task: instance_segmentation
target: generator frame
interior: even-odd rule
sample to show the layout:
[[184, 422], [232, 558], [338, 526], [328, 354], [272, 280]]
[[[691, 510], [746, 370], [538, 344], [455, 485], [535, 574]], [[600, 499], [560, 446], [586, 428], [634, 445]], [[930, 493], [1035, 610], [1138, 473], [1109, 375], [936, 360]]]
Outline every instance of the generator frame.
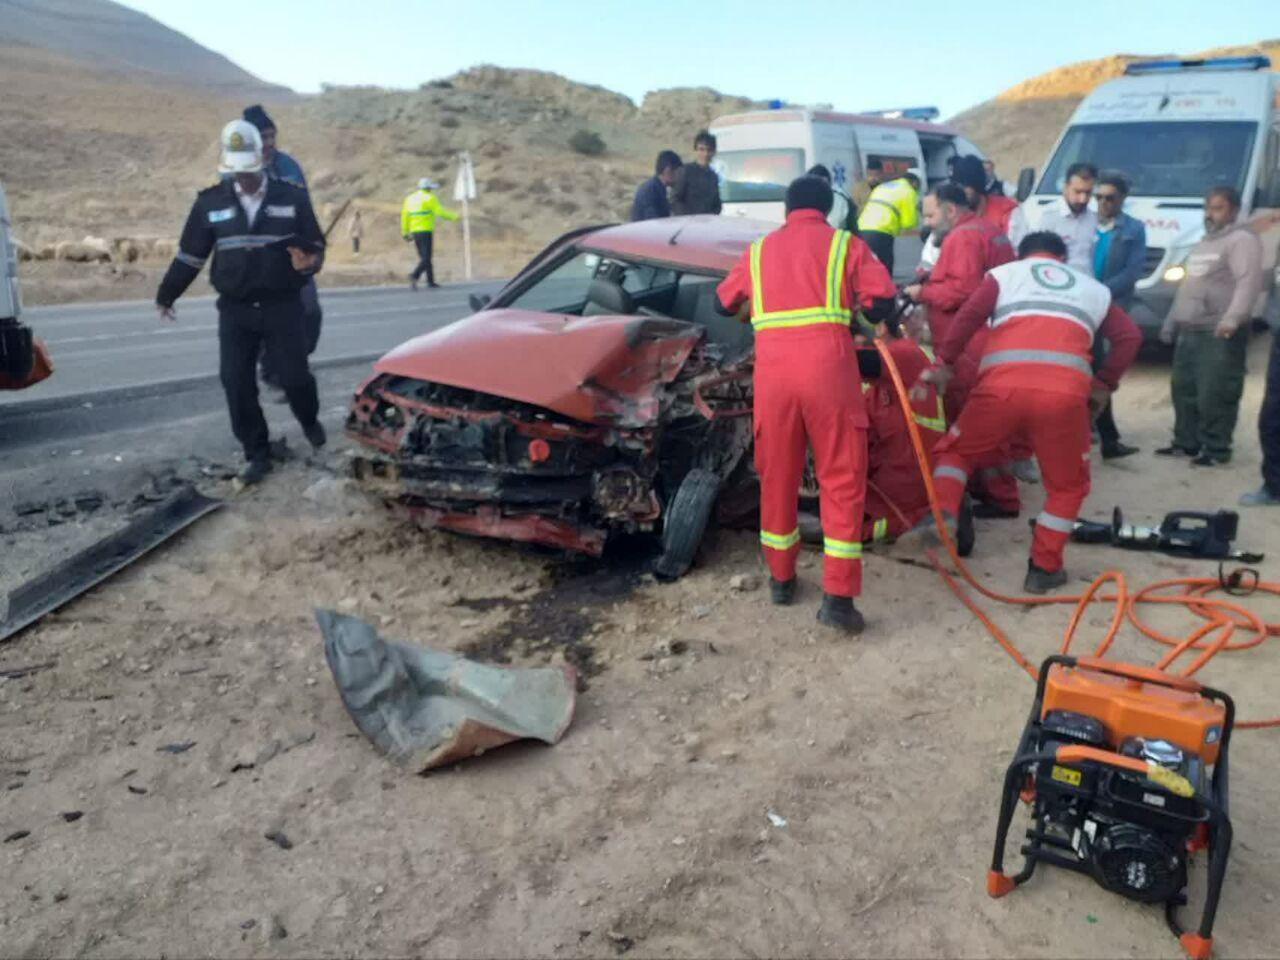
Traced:
[[[1014, 757], [1006, 772], [987, 889], [990, 896], [998, 899], [1030, 879], [1041, 862], [1093, 876], [1089, 864], [1076, 855], [1072, 845], [1047, 831], [1047, 812], [1042, 800], [1023, 796], [1027, 777], [1039, 763], [1097, 764], [1133, 772], [1132, 760], [1114, 751], [1066, 744], [1049, 753], [1034, 749], [1041, 739], [1041, 724], [1046, 685], [1051, 667], [1058, 665], [1097, 671], [1139, 683], [1152, 684], [1195, 694], [1221, 703], [1226, 710], [1217, 761], [1214, 765], [1207, 795], [1197, 788], [1193, 797], [1208, 814], [1205, 842], [1188, 844], [1188, 855], [1206, 847], [1209, 856], [1207, 887], [1200, 923], [1194, 932], [1186, 931], [1177, 920], [1177, 909], [1187, 903], [1185, 888], [1164, 903], [1166, 923], [1192, 960], [1206, 960], [1212, 955], [1212, 931], [1220, 899], [1232, 838], [1232, 829], [1228, 814], [1228, 753], [1235, 716], [1235, 704], [1228, 695], [1189, 678], [1167, 674], [1159, 670], [1089, 657], [1052, 655], [1042, 662], [1031, 712]], [[1011, 876], [1004, 873], [1005, 847], [1013, 815], [1020, 798], [1032, 802], [1032, 826], [1026, 832], [1027, 843], [1020, 848], [1025, 861], [1020, 872]]]

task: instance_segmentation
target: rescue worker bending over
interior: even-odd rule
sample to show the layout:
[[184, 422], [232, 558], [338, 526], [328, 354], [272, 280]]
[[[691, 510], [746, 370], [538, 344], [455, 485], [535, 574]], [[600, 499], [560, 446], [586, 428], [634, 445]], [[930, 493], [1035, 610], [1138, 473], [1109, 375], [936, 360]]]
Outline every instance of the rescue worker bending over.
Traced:
[[[1019, 245], [1020, 260], [993, 269], [957, 314], [949, 334], [937, 347], [939, 365], [922, 376], [927, 381], [945, 383], [968, 343], [984, 324], [990, 328], [980, 362], [978, 379], [959, 419], [935, 448], [934, 482], [945, 517], [954, 524], [971, 470], [990, 461], [1013, 435], [1028, 438], [1040, 463], [1047, 495], [1043, 512], [1037, 518], [1024, 589], [1042, 595], [1067, 583], [1062, 554], [1090, 486], [1089, 455], [1092, 416], [1100, 411], [1135, 358], [1142, 341], [1141, 333], [1126, 313], [1111, 302], [1110, 291], [1089, 274], [1066, 265], [1067, 247], [1056, 233], [1038, 232], [1027, 235]], [[1108, 340], [1112, 349], [1096, 376], [1092, 372], [1092, 345], [1099, 336]]]
[[859, 236], [866, 242], [892, 277], [894, 267], [894, 239], [919, 228], [919, 192], [922, 181], [920, 170], [912, 167], [899, 177], [879, 184], [872, 190], [866, 203], [861, 209], [857, 223]]
[[439, 288], [435, 280], [433, 265], [433, 241], [437, 218], [452, 221], [459, 220], [458, 214], [442, 205], [435, 192], [440, 186], [430, 178], [423, 178], [419, 181], [418, 190], [407, 196], [402, 206], [401, 225], [403, 238], [414, 242], [420, 261], [410, 275], [411, 289], [416, 291], [419, 277], [425, 275], [429, 289]]
[[325, 443], [325, 433], [319, 421], [317, 387], [307, 363], [308, 340], [300, 291], [323, 263], [324, 239], [305, 189], [265, 176], [260, 134], [253, 125], [240, 119], [223, 127], [221, 172], [232, 177], [198, 193], [179, 240], [179, 248], [158, 289], [156, 301], [161, 321], [175, 320], [174, 304], [196, 277], [211, 254], [210, 280], [218, 294], [219, 369], [228, 404], [233, 433], [243, 448], [247, 463], [240, 477], [245, 484], [259, 483], [270, 469], [268, 427], [259, 402], [255, 367], [264, 344], [291, 408], [309, 442], [317, 448]]
[[868, 423], [850, 327], [856, 310], [866, 306], [875, 319], [890, 314], [895, 290], [888, 273], [861, 240], [826, 224], [833, 200], [830, 186], [819, 178], [805, 176], [791, 182], [786, 194], [786, 224], [753, 244], [716, 291], [722, 312], [733, 315], [748, 303], [755, 336], [754, 393], [755, 460], [761, 483], [761, 542], [772, 575], [772, 601], [782, 605], [793, 602], [800, 535], [797, 522], [798, 500], [808, 449], [812, 446], [820, 492], [821, 521], [824, 537], [824, 597], [818, 621], [853, 634], [861, 631], [864, 621], [853, 601], [861, 592], [861, 527], [864, 509]]
[[[864, 543], [892, 542], [927, 520], [931, 514], [931, 506], [904, 413], [890, 373], [885, 369], [878, 376], [864, 380], [863, 390], [868, 410], [868, 477], [862, 538]], [[942, 396], [934, 385], [917, 383], [918, 377], [932, 365], [932, 357], [919, 345], [906, 337], [887, 341], [887, 346], [904, 384], [918, 384], [910, 397], [910, 408], [907, 413], [915, 422], [932, 469], [932, 451], [947, 429]], [[962, 506], [957, 537], [960, 554], [966, 557], [972, 550], [974, 535], [971, 513]]]

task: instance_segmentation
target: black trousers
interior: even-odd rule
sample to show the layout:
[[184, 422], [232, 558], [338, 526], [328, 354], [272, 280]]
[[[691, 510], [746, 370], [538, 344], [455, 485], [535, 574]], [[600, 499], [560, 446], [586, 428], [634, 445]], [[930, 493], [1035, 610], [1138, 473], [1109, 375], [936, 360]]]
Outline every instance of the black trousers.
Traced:
[[1273, 496], [1280, 496], [1280, 331], [1272, 331], [1272, 342], [1267, 369], [1265, 392], [1260, 410], [1258, 424], [1260, 443], [1263, 455], [1262, 470], [1264, 484]]
[[412, 234], [419, 258], [419, 262], [410, 276], [415, 281], [424, 274], [429, 285], [435, 283], [432, 260], [433, 248], [433, 232], [420, 232]]
[[316, 382], [309, 369], [307, 358], [308, 335], [302, 298], [295, 296], [283, 300], [255, 303], [219, 298], [219, 367], [220, 377], [226, 396], [233, 434], [241, 444], [247, 460], [264, 459], [269, 455], [268, 427], [259, 401], [256, 366], [260, 352], [264, 352], [285, 393], [294, 416], [304, 427], [316, 422], [319, 406]]
[[873, 253], [885, 267], [892, 278], [894, 266], [894, 236], [880, 231], [864, 230], [859, 235], [863, 241], [867, 243]]
[[[320, 338], [322, 322], [322, 310], [318, 297], [318, 289], [313, 276], [299, 292], [304, 312], [304, 325], [307, 346], [306, 350], [307, 356], [313, 354]], [[264, 344], [259, 359], [260, 376], [264, 384], [278, 388], [282, 385]]]
[[1110, 398], [1096, 420], [1096, 425], [1101, 443], [1105, 445], [1111, 445], [1119, 442], [1120, 436], [1112, 411], [1112, 402]]

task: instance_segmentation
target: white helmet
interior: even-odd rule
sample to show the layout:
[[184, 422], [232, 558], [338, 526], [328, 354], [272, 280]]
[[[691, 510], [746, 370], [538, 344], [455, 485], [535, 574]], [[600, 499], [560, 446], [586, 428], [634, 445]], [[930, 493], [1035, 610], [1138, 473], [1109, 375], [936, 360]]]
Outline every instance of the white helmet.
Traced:
[[439, 184], [430, 178], [424, 177], [419, 180], [418, 185], [419, 189], [424, 190], [434, 190], [439, 188]]
[[260, 172], [263, 168], [262, 143], [258, 129], [249, 122], [242, 120], [236, 120], [229, 123], [223, 128], [220, 139], [221, 147], [220, 173], [228, 174]]

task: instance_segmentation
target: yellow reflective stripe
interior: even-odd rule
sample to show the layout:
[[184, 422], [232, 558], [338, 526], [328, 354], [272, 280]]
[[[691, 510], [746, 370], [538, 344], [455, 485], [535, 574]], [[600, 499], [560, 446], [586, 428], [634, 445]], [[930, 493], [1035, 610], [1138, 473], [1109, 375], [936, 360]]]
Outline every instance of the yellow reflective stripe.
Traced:
[[926, 417], [918, 413], [914, 414], [914, 420], [919, 425], [938, 432], [945, 432], [947, 428], [945, 414], [944, 401], [942, 396], [937, 396], [937, 416], [933, 418]]
[[751, 246], [750, 265], [750, 270], [752, 286], [752, 311], [753, 317], [759, 317], [764, 315], [761, 262], [762, 256], [763, 238], [753, 242]]
[[752, 325], [755, 330], [802, 327], [811, 325], [830, 324], [849, 326], [851, 322], [849, 317], [831, 313], [824, 310], [818, 309], [811, 311], [803, 311], [784, 318], [774, 319], [777, 315], [773, 314], [766, 314], [763, 320], [753, 320]]
[[885, 540], [888, 534], [888, 518], [882, 518], [875, 521], [873, 527], [873, 542], [879, 542]]
[[935, 354], [931, 346], [924, 344], [919, 344], [918, 342], [917, 347], [932, 361], [936, 361]]
[[861, 542], [842, 541], [831, 538], [824, 537], [824, 553], [828, 556], [843, 559], [860, 559], [862, 555], [862, 546]]
[[837, 230], [833, 236], [828, 263], [827, 288], [827, 309], [834, 311], [842, 311], [841, 290], [846, 265], [850, 236], [846, 231]]
[[799, 544], [800, 536], [798, 528], [787, 534], [779, 534], [761, 530], [760, 536], [761, 542], [765, 547], [780, 550], [787, 550]]

